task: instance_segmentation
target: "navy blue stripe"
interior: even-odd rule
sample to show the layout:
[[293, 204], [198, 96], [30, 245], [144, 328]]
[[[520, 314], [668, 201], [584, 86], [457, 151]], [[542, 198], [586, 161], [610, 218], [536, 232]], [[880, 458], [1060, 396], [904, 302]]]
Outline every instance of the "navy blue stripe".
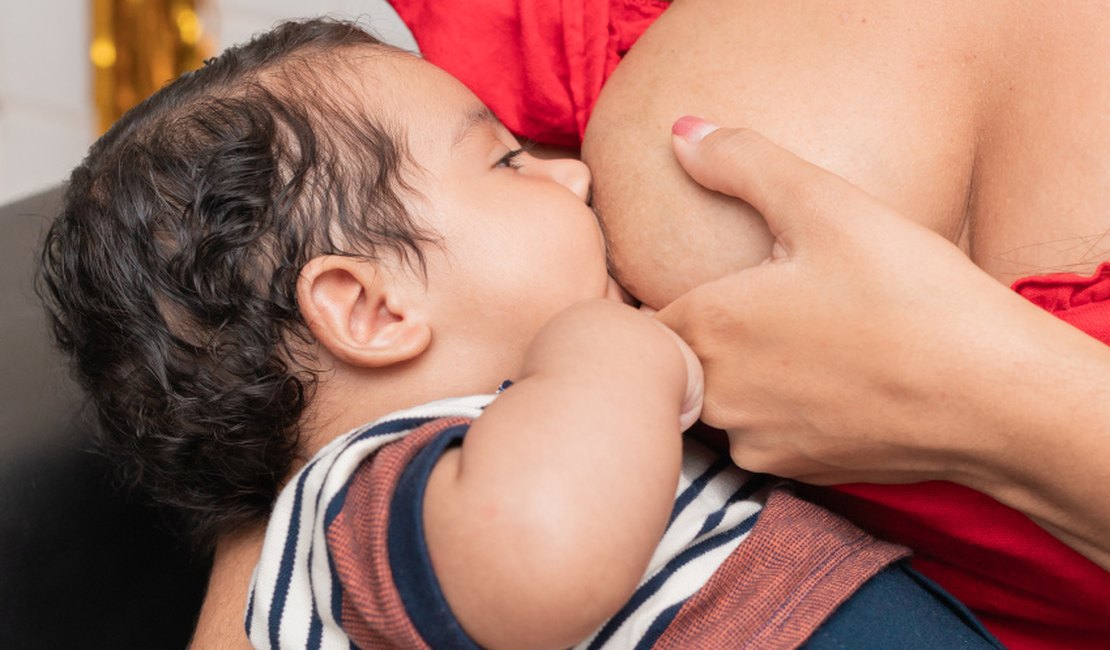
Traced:
[[681, 494], [676, 497], [675, 503], [667, 526], [668, 530], [678, 516], [704, 489], [714, 477], [732, 464], [729, 460], [722, 458], [713, 463], [686, 488]]
[[271, 647], [276, 648], [280, 647], [280, 623], [291, 582], [297, 541], [299, 533], [299, 523], [304, 487], [311, 465], [301, 473], [297, 483], [292, 514], [289, 521], [289, 527], [286, 539], [272, 603], [269, 613], [269, 634]]
[[[359, 433], [354, 434], [343, 450], [337, 452], [336, 459], [350, 448], [355, 442], [378, 436], [404, 432], [442, 418], [438, 417], [419, 417], [387, 421]], [[350, 488], [353, 477], [353, 473], [328, 502], [324, 515], [324, 528], [326, 532], [341, 511]], [[328, 558], [332, 587], [330, 604], [333, 620], [342, 621], [342, 586], [330, 552]], [[318, 495], [318, 499], [324, 497], [322, 488]]]
[[404, 432], [418, 427], [435, 420], [441, 419], [447, 416], [440, 416], [415, 417], [404, 418], [383, 422], [354, 435], [352, 442], [378, 436]]
[[322, 635], [323, 625], [316, 606], [315, 598], [313, 598], [311, 619], [308, 638], [306, 644], [306, 650], [319, 650], [322, 643]]
[[652, 623], [635, 646], [635, 650], [649, 650], [662, 635], [669, 626], [686, 601], [683, 600], [668, 607], [661, 612]]
[[347, 482], [340, 488], [328, 503], [327, 507], [324, 514], [324, 525], [325, 531], [329, 528], [342, 509], [353, 478], [353, 472], [352, 476], [348, 478]]
[[248, 606], [245, 619], [245, 626], [248, 638], [250, 637], [250, 632], [252, 625], [254, 612], [253, 614], [255, 599], [255, 592], [257, 587], [256, 586], [250, 590], [248, 602]]
[[469, 427], [469, 423], [445, 429], [416, 455], [402, 473], [391, 499], [387, 535], [387, 550], [395, 586], [409, 618], [420, 635], [430, 647], [439, 649], [458, 648], [478, 650], [478, 646], [467, 635], [452, 613], [435, 575], [427, 549], [423, 526], [423, 509], [424, 493], [429, 475], [443, 453], [462, 439]]
[[332, 617], [334, 621], [338, 622], [342, 621], [342, 588], [338, 572], [336, 569], [333, 558], [329, 551], [327, 558], [332, 585], [331, 596], [331, 605]]
[[684, 550], [667, 563], [662, 570], [640, 586], [623, 608], [606, 623], [590, 645], [591, 649], [600, 648], [632, 614], [660, 589], [673, 574], [694, 559], [741, 536], [750, 530], [758, 518], [758, 511], [734, 527], [704, 540]]
[[761, 474], [754, 475], [735, 492], [731, 495], [721, 507], [707, 518], [698, 532], [694, 537], [694, 540], [706, 534], [718, 526], [723, 519], [730, 506], [740, 501], [747, 499], [769, 482], [769, 475]]
[[[324, 632], [324, 621], [320, 619], [320, 609], [316, 609], [316, 592], [310, 580], [309, 590], [309, 594], [312, 598], [312, 616], [309, 620], [309, 639], [304, 643], [305, 650], [319, 650], [321, 645]], [[312, 577], [312, 559], [316, 551], [315, 545], [309, 545], [309, 576]], [[316, 492], [316, 500], [318, 506], [320, 499], [320, 492]], [[324, 552], [328, 552], [325, 547]]]

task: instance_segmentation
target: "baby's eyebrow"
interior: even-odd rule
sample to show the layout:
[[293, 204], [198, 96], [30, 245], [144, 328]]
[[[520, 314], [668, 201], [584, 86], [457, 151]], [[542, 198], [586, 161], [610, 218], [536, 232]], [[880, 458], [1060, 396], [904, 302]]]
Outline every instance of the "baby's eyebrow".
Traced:
[[479, 105], [469, 110], [457, 127], [452, 146], [457, 146], [470, 135], [477, 128], [484, 125], [489, 125], [500, 126], [500, 121], [489, 107], [484, 105]]

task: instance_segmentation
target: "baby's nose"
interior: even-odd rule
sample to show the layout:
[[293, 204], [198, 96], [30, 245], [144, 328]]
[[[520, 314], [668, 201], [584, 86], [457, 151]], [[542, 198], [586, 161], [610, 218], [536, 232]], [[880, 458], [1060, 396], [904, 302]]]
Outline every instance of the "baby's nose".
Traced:
[[588, 201], [590, 192], [591, 176], [589, 169], [582, 161], [570, 158], [547, 160], [543, 162], [551, 179], [562, 185], [573, 192], [584, 202]]

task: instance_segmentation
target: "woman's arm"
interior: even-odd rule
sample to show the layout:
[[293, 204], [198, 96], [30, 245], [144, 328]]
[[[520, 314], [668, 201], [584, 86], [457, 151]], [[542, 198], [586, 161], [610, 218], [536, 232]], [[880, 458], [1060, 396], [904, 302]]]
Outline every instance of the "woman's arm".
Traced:
[[227, 536], [220, 540], [215, 553], [205, 599], [190, 646], [191, 650], [217, 649], [222, 650], [247, 650], [251, 647], [245, 632], [244, 617], [251, 576], [260, 554], [265, 531], [265, 523]]
[[519, 379], [473, 423], [461, 446], [443, 455], [429, 478], [425, 500], [425, 534], [435, 572], [452, 610], [464, 628], [482, 647], [566, 647], [582, 640], [621, 607], [633, 593], [664, 530], [672, 508], [681, 460], [681, 430], [694, 423], [700, 408], [700, 365], [675, 335], [638, 311], [617, 302], [593, 301], [570, 308], [545, 326], [531, 345]]
[[694, 289], [660, 312], [659, 317], [689, 342], [704, 362], [707, 395], [702, 419], [729, 432], [732, 456], [742, 466], [822, 484], [860, 481], [898, 483], [944, 478], [975, 488], [1029, 515], [1055, 535], [1102, 566], [1110, 568], [1110, 497], [1105, 489], [1110, 472], [1110, 348], [1023, 300], [981, 271], [945, 238], [909, 221], [844, 180], [799, 159], [749, 130], [712, 129], [693, 120], [676, 123], [675, 151], [681, 164], [699, 184], [744, 200], [765, 216], [778, 244], [768, 262]]

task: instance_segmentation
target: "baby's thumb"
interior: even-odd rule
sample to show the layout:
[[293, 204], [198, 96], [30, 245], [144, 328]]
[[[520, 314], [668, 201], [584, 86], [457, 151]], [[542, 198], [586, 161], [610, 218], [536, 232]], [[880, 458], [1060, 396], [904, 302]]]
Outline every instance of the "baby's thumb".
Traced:
[[849, 185], [841, 178], [801, 159], [750, 129], [718, 127], [693, 116], [684, 116], [673, 124], [673, 147], [680, 164], [695, 181], [707, 188], [745, 201], [762, 214], [779, 243], [791, 250], [800, 235], [820, 227], [828, 213], [828, 202], [837, 198]]
[[656, 319], [655, 322], [666, 331], [678, 347], [685, 361], [687, 382], [680, 410], [679, 421], [681, 431], [687, 431], [698, 419], [702, 409], [705, 390], [704, 381], [704, 372], [700, 361], [688, 344], [673, 330], [660, 320]]

